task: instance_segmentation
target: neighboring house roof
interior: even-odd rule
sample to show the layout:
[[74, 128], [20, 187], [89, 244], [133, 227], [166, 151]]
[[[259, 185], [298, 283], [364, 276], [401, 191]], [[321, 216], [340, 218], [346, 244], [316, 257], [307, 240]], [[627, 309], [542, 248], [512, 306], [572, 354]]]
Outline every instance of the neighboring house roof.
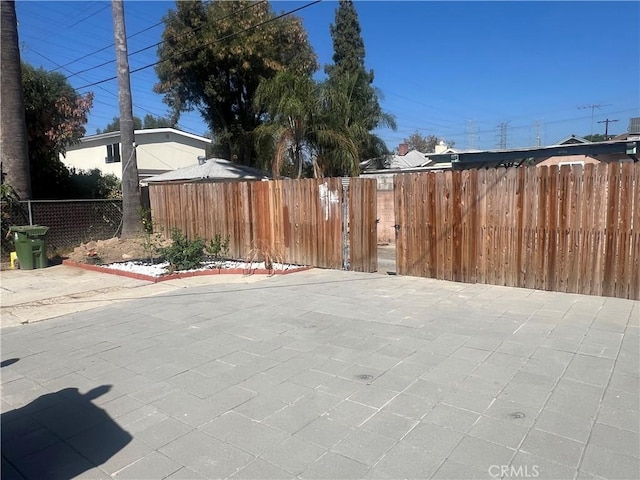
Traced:
[[388, 168], [393, 169], [398, 169], [411, 168], [421, 166], [430, 163], [430, 162], [426, 155], [416, 150], [411, 150], [405, 155], [393, 155], [390, 160]]
[[258, 180], [272, 178], [269, 174], [261, 170], [244, 165], [235, 163], [228, 160], [216, 158], [209, 158], [201, 164], [194, 165], [171, 171], [145, 179], [146, 183], [174, 182], [196, 182], [206, 180]]
[[558, 156], [585, 155], [595, 157], [599, 155], [616, 155], [637, 161], [637, 152], [640, 152], [640, 141], [629, 141], [620, 140], [616, 141], [596, 142], [578, 142], [540, 147], [522, 148], [506, 150], [494, 150], [439, 154], [429, 156], [434, 163], [447, 162], [452, 162], [454, 169], [458, 169], [467, 167], [474, 168], [519, 165], [526, 161]]
[[582, 144], [586, 144], [593, 143], [588, 140], [582, 137], [581, 137], [574, 135], [570, 135], [566, 137], [565, 137], [554, 144], [557, 145]]
[[[157, 128], [155, 129], [142, 129], [133, 131], [135, 136], [141, 136], [162, 133], [172, 133], [176, 135], [181, 136], [202, 142], [206, 144], [211, 144], [211, 139], [172, 128]], [[120, 138], [120, 131], [114, 131], [100, 134], [86, 136], [79, 139], [80, 143], [87, 143], [112, 138]]]

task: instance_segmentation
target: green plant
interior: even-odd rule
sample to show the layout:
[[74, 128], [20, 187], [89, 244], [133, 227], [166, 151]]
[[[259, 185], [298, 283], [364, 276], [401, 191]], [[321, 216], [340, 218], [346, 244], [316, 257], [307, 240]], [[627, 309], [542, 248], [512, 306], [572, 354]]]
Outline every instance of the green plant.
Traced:
[[204, 257], [204, 241], [197, 237], [191, 241], [177, 228], [173, 228], [171, 232], [172, 245], [160, 248], [159, 253], [170, 264], [169, 271], [173, 272], [177, 270], [187, 270], [199, 267]]
[[24, 212], [22, 211], [18, 196], [14, 188], [9, 184], [2, 182], [0, 185], [0, 191], [1, 213], [0, 211], [1, 223], [2, 253], [7, 254], [14, 249], [14, 244], [12, 235], [10, 235], [10, 228], [12, 221], [16, 220], [16, 213], [20, 216], [28, 222], [28, 221], [24, 216]]
[[227, 259], [229, 254], [230, 235], [228, 235], [223, 239], [222, 234], [216, 233], [214, 237], [205, 248], [205, 252], [211, 257], [214, 262], [216, 267], [220, 268], [221, 262]]
[[143, 226], [142, 247], [150, 263], [155, 263], [155, 259], [159, 256], [162, 243], [163, 243], [162, 228], [158, 228], [153, 221], [151, 215], [151, 209], [140, 207], [136, 210]]

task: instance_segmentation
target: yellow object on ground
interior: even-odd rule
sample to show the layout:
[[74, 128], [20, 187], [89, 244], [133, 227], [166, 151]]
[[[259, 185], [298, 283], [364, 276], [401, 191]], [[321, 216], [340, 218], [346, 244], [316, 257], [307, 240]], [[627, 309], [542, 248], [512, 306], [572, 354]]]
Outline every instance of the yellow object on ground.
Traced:
[[13, 252], [10, 252], [10, 267], [11, 269], [15, 269], [15, 263], [17, 259], [17, 254], [14, 250]]

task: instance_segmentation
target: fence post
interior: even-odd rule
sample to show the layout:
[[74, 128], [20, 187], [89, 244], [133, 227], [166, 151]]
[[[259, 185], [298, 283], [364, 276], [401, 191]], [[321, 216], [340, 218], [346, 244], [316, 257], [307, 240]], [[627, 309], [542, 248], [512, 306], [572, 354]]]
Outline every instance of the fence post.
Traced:
[[348, 208], [349, 204], [349, 187], [350, 177], [342, 177], [342, 188], [343, 192], [342, 199], [342, 270], [349, 270], [349, 243], [348, 245], [349, 212]]
[[29, 223], [30, 226], [33, 226], [32, 206], [31, 200], [29, 198], [27, 201], [28, 205], [28, 209]]

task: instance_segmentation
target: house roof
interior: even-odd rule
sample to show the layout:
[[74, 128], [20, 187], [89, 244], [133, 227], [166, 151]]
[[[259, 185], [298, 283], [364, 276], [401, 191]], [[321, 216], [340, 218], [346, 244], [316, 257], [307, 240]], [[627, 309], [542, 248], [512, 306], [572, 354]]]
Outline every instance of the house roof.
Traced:
[[[154, 129], [142, 129], [133, 131], [135, 136], [143, 136], [161, 133], [170, 133], [202, 142], [206, 144], [211, 144], [211, 139], [172, 128], [156, 128]], [[87, 136], [81, 138], [79, 143], [84, 143], [102, 140], [102, 139], [115, 138], [120, 138], [120, 131], [114, 131], [105, 133]]]
[[172, 182], [190, 182], [206, 180], [258, 180], [272, 178], [268, 173], [261, 170], [244, 165], [235, 163], [228, 160], [217, 158], [209, 158], [201, 164], [197, 164], [171, 171], [144, 179], [149, 183]]
[[389, 169], [396, 169], [411, 168], [421, 166], [430, 163], [430, 162], [426, 155], [414, 149], [410, 151], [405, 155], [393, 155], [389, 163]]
[[442, 162], [452, 162], [454, 169], [469, 167], [473, 168], [518, 165], [529, 159], [536, 159], [557, 156], [583, 155], [594, 156], [609, 154], [617, 154], [628, 157], [637, 162], [637, 152], [640, 152], [640, 141], [632, 141], [616, 140], [618, 141], [594, 142], [579, 142], [541, 147], [522, 148], [507, 150], [492, 150], [468, 152], [463, 152], [452, 154], [447, 154], [430, 155], [431, 160], [437, 163]]
[[565, 137], [554, 144], [557, 145], [578, 144], [584, 144], [593, 143], [588, 140], [582, 137], [574, 135], [570, 135], [566, 137]]

